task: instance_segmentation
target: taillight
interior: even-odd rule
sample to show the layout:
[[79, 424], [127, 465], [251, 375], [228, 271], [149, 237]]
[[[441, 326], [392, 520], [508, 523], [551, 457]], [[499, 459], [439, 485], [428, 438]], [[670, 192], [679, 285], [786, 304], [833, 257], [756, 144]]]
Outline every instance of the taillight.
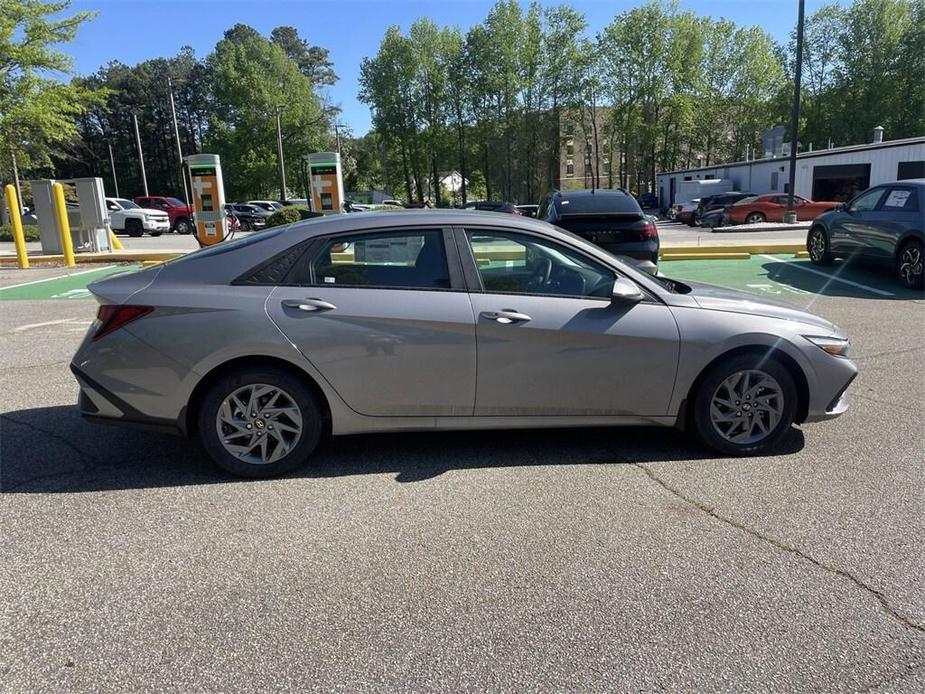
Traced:
[[151, 306], [129, 305], [103, 305], [98, 308], [97, 320], [100, 321], [100, 326], [92, 338], [94, 341], [150, 313], [155, 309]]
[[658, 234], [656, 224], [650, 221], [647, 221], [644, 226], [642, 233], [642, 238], [646, 239], [653, 238], [657, 238]]

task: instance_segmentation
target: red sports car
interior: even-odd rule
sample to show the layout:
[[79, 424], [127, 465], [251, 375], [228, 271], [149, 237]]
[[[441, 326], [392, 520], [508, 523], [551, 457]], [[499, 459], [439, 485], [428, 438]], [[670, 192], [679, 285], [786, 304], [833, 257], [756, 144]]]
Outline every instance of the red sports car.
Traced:
[[[726, 208], [727, 223], [733, 225], [766, 222], [783, 222], [784, 215], [788, 208], [788, 194], [772, 193], [744, 199]], [[836, 201], [813, 201], [794, 195], [794, 202], [798, 221], [811, 221], [821, 214], [837, 207], [840, 203]]]

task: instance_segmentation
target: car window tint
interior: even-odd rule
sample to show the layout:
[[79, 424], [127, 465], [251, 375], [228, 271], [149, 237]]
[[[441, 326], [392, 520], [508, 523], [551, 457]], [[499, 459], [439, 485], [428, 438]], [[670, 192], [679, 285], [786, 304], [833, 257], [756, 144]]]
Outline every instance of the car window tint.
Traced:
[[850, 210], [856, 212], [869, 211], [875, 209], [883, 195], [885, 189], [878, 188], [867, 191], [856, 198], [850, 203]]
[[444, 289], [451, 288], [442, 230], [404, 230], [402, 231], [344, 235], [324, 240], [319, 250], [313, 254], [310, 265], [310, 280], [299, 276], [297, 268], [294, 281], [329, 286], [359, 286], [391, 288]]
[[610, 298], [615, 276], [611, 270], [562, 245], [532, 236], [487, 230], [467, 230], [467, 235], [484, 290], [490, 292], [528, 294], [542, 294]]
[[918, 198], [913, 189], [895, 187], [890, 190], [885, 199], [880, 210], [887, 211], [897, 211], [914, 212], [918, 211]]

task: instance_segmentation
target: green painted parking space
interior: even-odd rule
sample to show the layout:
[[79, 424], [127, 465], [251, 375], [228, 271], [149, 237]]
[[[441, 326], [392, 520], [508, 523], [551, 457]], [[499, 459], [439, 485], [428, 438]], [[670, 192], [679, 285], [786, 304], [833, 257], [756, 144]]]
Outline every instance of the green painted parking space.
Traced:
[[777, 255], [754, 254], [748, 260], [700, 260], [664, 261], [659, 265], [660, 272], [669, 278], [707, 283], [798, 302], [800, 297], [809, 297], [815, 295], [884, 300], [925, 298], [925, 294], [903, 288], [887, 265], [838, 262], [831, 267], [817, 267], [805, 258], [794, 258], [791, 254]]
[[[0, 288], [0, 300], [75, 300], [92, 298], [87, 286], [94, 281], [111, 275], [139, 269], [143, 266], [136, 264], [131, 265], [118, 265], [73, 272], [64, 272], [54, 277], [31, 281]], [[24, 271], [27, 277], [29, 271]]]

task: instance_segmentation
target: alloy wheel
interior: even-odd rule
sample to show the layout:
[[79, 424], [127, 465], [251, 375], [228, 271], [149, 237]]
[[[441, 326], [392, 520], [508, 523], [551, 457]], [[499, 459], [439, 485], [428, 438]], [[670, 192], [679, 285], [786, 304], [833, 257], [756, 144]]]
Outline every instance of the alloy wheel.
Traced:
[[219, 440], [227, 452], [243, 462], [260, 465], [276, 462], [285, 456], [298, 444], [303, 428], [302, 412], [293, 397], [283, 389], [276, 386], [258, 383], [246, 385], [235, 390], [223, 400], [216, 415], [215, 425]]
[[815, 262], [819, 262], [824, 258], [826, 251], [826, 241], [824, 233], [822, 230], [817, 228], [812, 234], [810, 238], [810, 244], [809, 251], [811, 259]]
[[903, 250], [900, 256], [899, 263], [899, 271], [900, 277], [905, 286], [910, 287], [917, 287], [922, 282], [923, 268], [923, 261], [922, 248], [914, 243], [910, 243]]
[[782, 387], [770, 374], [757, 369], [734, 372], [720, 383], [713, 395], [710, 406], [710, 418], [713, 426], [717, 433], [729, 442], [740, 445], [750, 445], [759, 442], [771, 434], [780, 422], [784, 409], [784, 399]]

